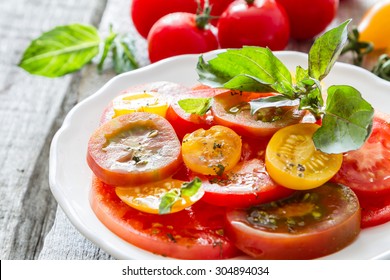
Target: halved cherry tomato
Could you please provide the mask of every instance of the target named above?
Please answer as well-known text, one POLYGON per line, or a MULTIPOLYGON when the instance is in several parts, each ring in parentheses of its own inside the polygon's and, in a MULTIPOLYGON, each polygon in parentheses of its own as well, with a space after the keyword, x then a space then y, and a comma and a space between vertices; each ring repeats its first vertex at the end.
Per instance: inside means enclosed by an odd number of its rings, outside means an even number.
MULTIPOLYGON (((133 86, 128 88, 120 93, 119 96, 124 95, 128 95, 143 92, 154 94, 156 93, 169 103, 174 97, 179 96, 183 93, 188 91, 190 89, 187 87, 176 83, 163 81, 158 81, 160 82, 155 82, 133 86)), ((112 119, 115 115, 113 104, 112 100, 105 109, 102 115, 101 119, 101 123, 105 122, 112 119)))
POLYGON ((390 195, 390 115, 378 112, 374 115, 372 133, 364 145, 360 149, 346 153, 343 157, 343 163, 339 171, 332 180, 339 183, 344 184, 352 188, 359 198, 364 198, 370 196, 379 197, 385 195, 390 195))
POLYGON ((204 189, 205 193, 202 199, 204 201, 214 205, 232 207, 247 207, 271 201, 285 197, 292 194, 293 190, 279 186, 270 178, 266 170, 265 171, 264 161, 254 158, 253 159, 240 162, 232 169, 221 176, 208 176, 208 177, 196 175, 202 179, 202 188, 204 189))
POLYGON ((240 159, 242 142, 240 136, 230 129, 223 126, 212 126, 209 130, 199 129, 185 136, 182 142, 182 154, 183 160, 187 167, 193 171, 205 175, 221 175, 225 172, 233 168, 237 164, 240 159))
POLYGON ((210 111, 204 115, 200 116, 201 115, 187 113, 178 105, 178 101, 184 99, 188 98, 207 97, 213 97, 223 92, 230 91, 225 89, 216 89, 205 87, 199 84, 195 89, 182 94, 175 97, 172 101, 167 111, 166 116, 167 120, 171 123, 175 130, 179 138, 179 139, 183 139, 184 135, 192 132, 200 128, 207 129, 211 127, 213 123, 213 118, 210 111))
POLYGON ((95 177, 93 177, 90 199, 91 207, 98 218, 108 229, 121 238, 130 243, 140 248, 155 254, 167 257, 183 259, 220 259, 231 258, 240 254, 232 242, 226 237, 224 220, 225 210, 222 208, 213 206, 200 201, 185 210, 176 213, 165 215, 158 215, 141 212, 128 206, 116 195, 115 188, 102 182, 95 177))
POLYGON ((250 256, 257 259, 313 259, 333 253, 340 250, 350 244, 360 232, 360 208, 358 199, 350 188, 340 185, 328 183, 320 187, 305 191, 298 191, 288 198, 244 210, 236 209, 227 212, 228 230, 228 236, 233 240, 237 247, 250 256))
MULTIPOLYGON (((169 192, 175 191, 179 194, 185 182, 180 180, 168 178, 161 181, 159 181, 141 185, 129 187, 116 187, 115 192, 121 200, 131 207, 143 212, 155 214, 159 214, 159 207, 164 196, 169 192)), ((170 213, 178 212, 192 205, 200 199, 201 199, 204 193, 204 189, 199 189, 193 196, 178 196, 176 202, 171 206, 170 213)))
POLYGON ((170 97, 168 96, 152 92, 147 92, 133 92, 120 95, 113 100, 114 117, 135 112, 143 112, 154 113, 159 115, 165 117, 167 109, 169 105, 169 101, 170 97))
POLYGON ((153 114, 139 112, 120 116, 105 123, 96 130, 92 135, 88 143, 87 162, 94 173, 99 179, 108 184, 117 185, 135 185, 160 180, 169 176, 175 172, 181 162, 181 150, 180 143, 172 127, 167 120, 160 116, 153 114))
POLYGON ((312 139, 312 136, 319 127, 319 125, 306 123, 289 126, 281 129, 275 133, 268 144, 266 151, 266 168, 272 179, 281 185, 291 189, 301 190, 319 187, 333 177, 337 173, 341 166, 343 158, 343 154, 328 154, 316 149, 312 139))
POLYGON ((258 93, 234 91, 229 91, 220 94, 214 97, 214 102, 212 107, 212 111, 215 123, 226 126, 231 128, 241 135, 251 137, 268 137, 275 133, 279 129, 288 125, 299 123, 305 114, 305 111, 299 111, 294 107, 286 107, 269 110, 266 114, 260 115, 259 114, 251 115, 249 101, 273 95, 272 93, 258 93))

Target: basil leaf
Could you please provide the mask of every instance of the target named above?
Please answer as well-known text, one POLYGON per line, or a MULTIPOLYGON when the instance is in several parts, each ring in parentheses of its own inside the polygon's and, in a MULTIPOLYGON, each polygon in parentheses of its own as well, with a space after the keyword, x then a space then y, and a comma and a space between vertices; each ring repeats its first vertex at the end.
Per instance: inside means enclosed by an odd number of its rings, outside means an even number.
POLYGON ((183 185, 181 189, 181 196, 185 196, 190 197, 196 194, 202 185, 202 181, 197 177, 192 180, 192 181, 187 183, 183 183, 183 185))
POLYGON ((214 87, 223 87, 231 89, 236 89, 246 91, 251 91, 264 92, 275 91, 293 97, 293 91, 292 80, 290 72, 287 68, 268 48, 254 47, 244 47, 240 49, 231 49, 219 54, 214 58, 210 60, 206 63, 202 57, 198 60, 197 70, 201 83, 214 87))
POLYGON ((311 48, 309 52, 308 63, 309 76, 320 81, 327 76, 334 64, 338 58, 343 48, 347 41, 348 36, 348 32, 347 27, 351 20, 347 20, 339 26, 328 31, 321 36, 316 39, 311 48))
POLYGON ((117 36, 117 33, 114 33, 112 29, 112 26, 110 26, 110 33, 107 37, 104 42, 103 51, 102 55, 97 67, 99 72, 101 73, 103 69, 104 62, 108 54, 112 47, 114 41, 117 36))
POLYGON ((128 36, 120 36, 115 39, 113 48, 112 53, 113 51, 113 61, 115 72, 118 74, 133 70, 139 68, 139 64, 133 55, 134 43, 128 36))
POLYGON ((45 33, 33 40, 24 53, 22 58, 18 65, 29 73, 49 77, 58 77, 78 70, 93 59, 98 54, 99 50, 100 38, 95 27, 78 24, 70 24, 72 25, 59 26, 45 33))
POLYGON ((341 153, 359 149, 364 143, 370 135, 372 127, 372 119, 374 114, 374 110, 370 104, 362 98, 360 92, 350 86, 333 86, 329 88, 325 113, 322 125, 313 136, 313 140, 316 147, 322 151, 328 153, 341 153))
POLYGON ((187 113, 200 115, 204 115, 210 108, 212 104, 212 98, 186 98, 188 99, 183 99, 178 101, 178 105, 187 113))
POLYGON ((273 96, 257 99, 249 102, 251 109, 251 113, 252 115, 256 113, 259 110, 264 108, 277 107, 291 106, 295 106, 299 105, 299 99, 291 99, 285 96, 281 95, 277 95, 273 96))
POLYGON ((159 205, 159 214, 167 214, 171 212, 171 209, 175 202, 179 199, 180 195, 180 192, 176 189, 172 189, 163 196, 159 205))

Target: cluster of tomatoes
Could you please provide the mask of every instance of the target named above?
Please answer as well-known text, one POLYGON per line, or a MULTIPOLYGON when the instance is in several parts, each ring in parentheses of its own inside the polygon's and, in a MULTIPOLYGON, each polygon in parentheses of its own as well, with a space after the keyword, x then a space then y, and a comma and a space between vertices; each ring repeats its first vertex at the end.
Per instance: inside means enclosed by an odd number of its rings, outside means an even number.
POLYGON ((340 0, 319 0, 314 4, 309 0, 197 0, 133 0, 130 8, 130 12, 134 25, 139 33, 148 40, 149 61, 154 62, 169 57, 182 54, 201 53, 221 48, 237 48, 248 45, 268 47, 272 50, 282 50, 286 48, 290 38, 299 40, 310 39, 322 32, 331 22, 335 17, 340 0))

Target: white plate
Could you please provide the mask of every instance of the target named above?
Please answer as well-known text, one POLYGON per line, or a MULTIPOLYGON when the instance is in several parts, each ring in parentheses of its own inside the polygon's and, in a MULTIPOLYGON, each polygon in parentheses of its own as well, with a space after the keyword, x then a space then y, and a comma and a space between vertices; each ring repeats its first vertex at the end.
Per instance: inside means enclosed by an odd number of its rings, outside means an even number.
MULTIPOLYGON (((195 71, 198 55, 186 55, 168 59, 115 77, 97 92, 73 108, 66 117, 62 126, 53 139, 50 152, 50 184, 52 192, 59 204, 75 227, 86 237, 117 259, 158 259, 162 258, 131 245, 110 232, 96 217, 90 208, 89 199, 89 193, 91 178, 91 172, 86 162, 87 142, 93 130, 97 127, 101 113, 110 100, 120 92, 130 86, 149 82, 166 81, 175 82, 190 86, 197 84, 197 75, 195 71)), ((390 113, 390 84, 361 68, 346 64, 337 63, 325 81, 327 85, 336 84, 351 85, 358 89, 369 102, 379 111, 390 113)), ((390 222, 379 226, 363 230, 355 242, 346 248, 334 254, 325 257, 325 259, 380 259, 390 258, 390 222)), ((274 53, 293 71, 298 64, 307 68, 307 54, 286 51, 274 53)), ((211 58, 216 52, 205 54, 206 59, 211 58)))

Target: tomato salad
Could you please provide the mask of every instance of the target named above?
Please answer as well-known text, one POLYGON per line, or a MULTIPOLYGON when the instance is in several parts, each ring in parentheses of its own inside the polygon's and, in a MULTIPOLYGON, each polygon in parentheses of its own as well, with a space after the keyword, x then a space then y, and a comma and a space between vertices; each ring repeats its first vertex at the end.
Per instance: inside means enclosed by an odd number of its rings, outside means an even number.
POLYGON ((197 67, 200 84, 190 88, 170 82, 158 82, 131 88, 118 95, 105 109, 101 118, 101 124, 91 136, 88 144, 87 161, 93 173, 91 200, 92 209, 103 224, 124 240, 151 253, 172 258, 189 259, 222 259, 246 256, 257 259, 313 259, 337 252, 355 241, 362 228, 374 226, 390 221, 390 116, 376 111, 361 95, 357 89, 347 85, 330 85, 326 91, 322 89, 322 80, 329 72, 335 62, 346 37, 348 20, 339 26, 325 33, 315 41, 308 55, 308 70, 298 66, 294 76, 269 49, 253 47, 227 50, 206 62, 201 55, 197 67))

